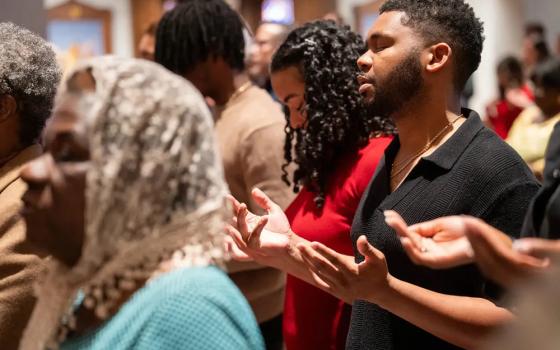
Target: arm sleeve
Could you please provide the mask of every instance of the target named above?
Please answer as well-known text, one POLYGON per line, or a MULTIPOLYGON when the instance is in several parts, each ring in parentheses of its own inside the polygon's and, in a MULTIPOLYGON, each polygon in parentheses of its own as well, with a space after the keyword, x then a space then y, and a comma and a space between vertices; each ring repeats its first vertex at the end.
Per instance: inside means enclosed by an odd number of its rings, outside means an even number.
POLYGON ((507 234, 513 238, 519 238, 524 219, 531 201, 538 191, 539 187, 536 182, 525 182, 512 185, 499 195, 488 208, 481 218, 489 224, 507 234))
MULTIPOLYGON (((526 213, 530 202, 537 192, 539 187, 535 182, 527 182, 511 186, 497 198, 482 217, 482 219, 492 226, 500 230, 505 233, 513 239, 519 238, 526 213)), ((486 280, 484 288, 485 294, 499 305, 502 305, 501 297, 505 294, 505 290, 490 280, 486 280)))
MULTIPOLYGON (((293 198, 294 194, 290 187, 282 181, 283 148, 284 146, 285 134, 281 123, 274 123, 262 127, 254 131, 250 134, 242 141, 241 150, 241 158, 243 162, 244 169, 244 180, 249 193, 255 186, 264 191, 270 198, 284 209, 289 205, 293 198)), ((250 210, 258 212, 262 212, 256 203, 251 199, 249 206, 250 210)), ((251 198, 250 192, 247 198, 251 198)))

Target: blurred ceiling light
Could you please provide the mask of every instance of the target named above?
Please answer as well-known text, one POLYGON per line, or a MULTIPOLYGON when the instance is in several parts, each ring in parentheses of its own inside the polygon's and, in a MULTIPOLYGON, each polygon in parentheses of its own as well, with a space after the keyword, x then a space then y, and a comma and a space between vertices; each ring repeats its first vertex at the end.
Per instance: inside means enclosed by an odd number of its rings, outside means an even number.
POLYGON ((294 20, 294 5, 293 0, 265 0, 262 5, 261 20, 267 22, 271 22, 280 23, 284 24, 289 25, 293 24, 294 20))

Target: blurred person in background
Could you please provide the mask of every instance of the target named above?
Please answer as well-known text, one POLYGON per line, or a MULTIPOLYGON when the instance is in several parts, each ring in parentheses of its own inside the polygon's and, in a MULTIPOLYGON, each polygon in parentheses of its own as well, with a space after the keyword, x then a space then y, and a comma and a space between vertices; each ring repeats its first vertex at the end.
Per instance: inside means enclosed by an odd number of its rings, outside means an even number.
POLYGON ((26 163, 42 153, 41 135, 47 120, 50 116, 56 91, 61 75, 55 54, 48 43, 37 35, 23 28, 10 23, 0 23, 0 348, 9 350, 17 349, 19 340, 31 313, 35 300, 32 286, 37 277, 41 265, 40 252, 25 241, 25 225, 20 216, 22 205, 21 196, 25 189, 25 184, 20 176, 20 171, 26 163))
POLYGON ((299 194, 284 214, 261 190, 253 193, 265 209, 274 209, 295 233, 291 238, 290 248, 279 245, 275 251, 269 251, 265 257, 257 250, 245 250, 246 254, 263 264, 276 267, 288 273, 284 311, 284 338, 288 350, 320 349, 344 349, 350 321, 351 305, 319 289, 294 248, 299 240, 316 240, 342 253, 351 254, 350 227, 360 199, 380 160, 393 132, 393 126, 384 119, 370 115, 358 91, 357 75, 359 71, 356 61, 365 50, 363 39, 347 27, 339 26, 332 21, 322 20, 308 23, 292 31, 273 56, 271 67, 271 78, 274 91, 288 111, 286 133, 287 137, 284 149, 285 167, 294 162, 297 167, 293 177, 284 177, 299 194))
POLYGON ((544 37, 547 35, 545 26, 541 23, 537 22, 530 22, 525 25, 525 36, 534 35, 538 35, 544 37))
POLYGON ((516 57, 510 56, 501 60, 497 68, 497 72, 499 95, 498 99, 492 103, 487 108, 487 120, 491 127, 502 139, 506 139, 510 129, 516 119, 523 110, 533 104, 534 98, 531 88, 526 83, 522 64, 516 57))
POLYGON ((155 37, 157 29, 158 23, 154 22, 144 31, 138 44, 138 57, 141 58, 152 61, 154 61, 155 45, 155 37))
POLYGON ((273 54, 286 37, 290 30, 289 26, 280 23, 270 22, 262 22, 257 29, 250 50, 248 57, 247 71, 252 81, 258 86, 268 91, 274 97, 274 92, 271 85, 270 78, 270 65, 273 54))
MULTIPOLYGON (((232 195, 246 203, 252 212, 263 212, 251 196, 252 188, 258 187, 264 190, 284 209, 290 204, 294 196, 289 186, 282 181, 283 148, 285 143, 285 119, 280 105, 265 91, 251 82, 245 69, 245 44, 242 19, 224 0, 185 0, 163 16, 157 30, 155 60, 173 72, 192 82, 204 96, 210 97, 216 102, 215 131, 223 162, 226 180, 232 195)), ((250 262, 232 262, 228 267, 230 276, 242 291, 252 306, 262 331, 268 349, 281 349, 283 345, 282 338, 282 314, 284 294, 285 274, 275 269, 250 262)))
POLYGON ((550 59, 550 60, 536 67, 533 74, 532 78, 535 88, 535 105, 524 110, 515 121, 506 140, 521 156, 528 164, 538 178, 542 179, 545 162, 545 152, 555 125, 560 119, 560 59, 550 59))
POLYGON ((337 11, 333 11, 325 14, 322 18, 322 19, 327 20, 331 20, 335 22, 336 24, 341 25, 345 25, 344 21, 340 13, 336 12, 337 11))
POLYGON ((550 50, 546 40, 546 29, 541 23, 529 23, 525 29, 525 36, 523 40, 522 51, 522 61, 524 66, 525 76, 531 78, 534 68, 539 64, 544 62, 551 57, 550 50))
POLYGON ((214 140, 212 119, 198 91, 188 82, 158 65, 144 60, 104 57, 82 63, 67 75, 57 96, 53 117, 46 131, 46 153, 28 164, 22 171, 22 178, 29 186, 24 195, 27 240, 51 256, 36 287, 37 303, 22 339, 21 350, 64 349, 122 349, 130 350, 167 349, 264 349, 256 321, 246 300, 220 267, 226 258, 224 247, 227 186, 214 140))

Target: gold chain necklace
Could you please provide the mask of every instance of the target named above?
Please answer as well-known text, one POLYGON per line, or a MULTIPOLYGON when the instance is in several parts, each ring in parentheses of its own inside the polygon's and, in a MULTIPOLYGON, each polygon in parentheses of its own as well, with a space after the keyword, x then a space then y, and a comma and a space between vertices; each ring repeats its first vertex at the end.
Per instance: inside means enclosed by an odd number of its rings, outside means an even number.
POLYGON ((401 173, 414 161, 420 156, 428 150, 442 134, 455 124, 459 119, 463 117, 462 113, 456 118, 452 121, 448 122, 448 124, 443 128, 431 139, 428 142, 420 151, 416 153, 411 157, 403 161, 398 164, 393 163, 391 167, 391 179, 393 179, 401 173), (397 168, 397 170, 394 169, 397 168))
POLYGON ((252 82, 250 80, 239 87, 230 97, 227 103, 226 102, 226 106, 230 105, 233 101, 252 86, 252 82))

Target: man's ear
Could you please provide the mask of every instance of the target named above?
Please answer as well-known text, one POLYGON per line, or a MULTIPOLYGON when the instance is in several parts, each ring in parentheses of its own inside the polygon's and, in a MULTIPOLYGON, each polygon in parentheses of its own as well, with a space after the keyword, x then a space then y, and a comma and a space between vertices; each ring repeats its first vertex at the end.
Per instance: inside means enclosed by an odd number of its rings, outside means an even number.
POLYGON ((5 95, 0 95, 0 123, 17 113, 17 103, 14 97, 8 94, 3 94, 5 95))
POLYGON ((428 60, 426 67, 427 71, 434 73, 441 71, 445 66, 449 64, 453 52, 451 48, 448 44, 444 43, 438 43, 433 45, 428 48, 428 60))

